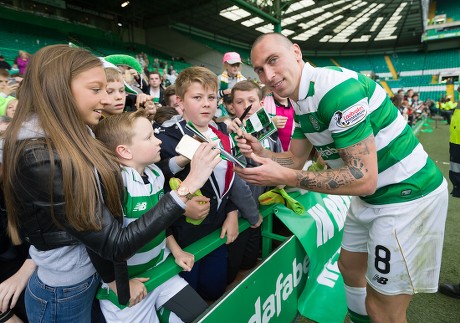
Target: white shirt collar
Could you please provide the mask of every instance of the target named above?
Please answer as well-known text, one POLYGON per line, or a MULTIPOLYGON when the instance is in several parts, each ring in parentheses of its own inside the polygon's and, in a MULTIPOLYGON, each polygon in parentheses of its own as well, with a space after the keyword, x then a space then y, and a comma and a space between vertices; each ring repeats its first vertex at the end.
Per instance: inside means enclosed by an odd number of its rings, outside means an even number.
POLYGON ((299 89, 298 101, 304 100, 307 96, 309 91, 310 84, 312 77, 315 68, 312 66, 307 62, 305 62, 302 72, 299 89))

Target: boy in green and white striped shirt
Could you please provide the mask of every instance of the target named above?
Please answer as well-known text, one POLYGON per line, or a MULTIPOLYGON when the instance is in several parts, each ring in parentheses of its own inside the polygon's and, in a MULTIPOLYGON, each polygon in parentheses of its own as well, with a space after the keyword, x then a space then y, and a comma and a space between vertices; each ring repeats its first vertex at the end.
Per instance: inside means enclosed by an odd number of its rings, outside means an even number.
MULTIPOLYGON (((163 262, 171 251, 177 263, 186 271, 190 271, 194 262, 194 256, 180 248, 172 235, 166 238, 165 230, 146 245, 127 261, 130 280, 131 298, 136 297, 140 302, 131 307, 120 309, 109 300, 100 300, 101 309, 107 322, 159 322, 158 316, 161 311, 161 317, 171 322, 186 321, 192 321, 207 308, 207 304, 188 284, 184 279, 176 275, 148 293, 143 283, 149 279, 142 275, 149 269, 163 262)), ((123 206, 125 226, 136 220, 143 214, 156 205, 163 195, 164 177, 161 171, 154 163, 160 161, 160 147, 161 141, 155 137, 151 124, 142 110, 132 113, 126 113, 108 117, 101 121, 96 130, 97 137, 116 153, 122 165, 122 175, 125 191, 123 206)), ((110 283, 107 286, 116 291, 114 284, 110 283)), ((188 200, 187 204, 195 203, 188 200)))

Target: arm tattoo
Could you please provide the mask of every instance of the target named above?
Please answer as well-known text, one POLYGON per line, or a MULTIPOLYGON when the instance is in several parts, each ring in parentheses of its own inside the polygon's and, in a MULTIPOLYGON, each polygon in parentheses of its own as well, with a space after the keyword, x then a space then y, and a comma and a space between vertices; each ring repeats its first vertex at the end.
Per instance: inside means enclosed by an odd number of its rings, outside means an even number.
POLYGON ((341 187, 349 185, 364 177, 368 170, 362 160, 363 156, 370 154, 368 145, 370 140, 373 140, 373 135, 363 141, 345 149, 340 149, 339 153, 345 164, 345 166, 337 169, 329 169, 324 171, 316 172, 298 171, 296 172, 297 180, 297 186, 304 189, 325 192, 337 190, 341 187))
POLYGON ((284 158, 272 156, 272 160, 276 162, 282 166, 287 167, 292 167, 294 164, 292 157, 286 157, 284 158))

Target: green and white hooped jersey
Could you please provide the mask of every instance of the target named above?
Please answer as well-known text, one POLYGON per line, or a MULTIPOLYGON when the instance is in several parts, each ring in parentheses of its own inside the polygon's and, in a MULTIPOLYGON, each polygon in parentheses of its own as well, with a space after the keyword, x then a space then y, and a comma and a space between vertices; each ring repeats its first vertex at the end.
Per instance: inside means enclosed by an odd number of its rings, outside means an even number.
POLYGON ((374 134, 378 161, 378 182, 376 192, 369 196, 361 197, 366 203, 378 205, 405 202, 414 200, 428 194, 437 188, 443 181, 442 174, 427 154, 398 110, 392 103, 381 86, 366 76, 344 68, 335 67, 315 68, 305 62, 300 85, 298 106, 294 106, 296 128, 292 139, 299 139, 307 137, 331 168, 338 168, 345 165, 336 150, 351 146, 374 134))
MULTIPOLYGON (((137 171, 130 167, 122 167, 122 176, 125 188, 125 194, 123 206, 124 216, 124 224, 125 226, 137 219, 154 206, 164 194, 163 188, 165 179, 161 171, 157 166, 152 164, 145 168, 144 173, 148 176, 149 184, 145 184, 141 176, 137 171)), ((169 250, 166 247, 166 240, 165 231, 162 231, 159 235, 154 238, 127 261, 128 265, 128 271, 130 277, 140 274, 164 261, 169 254, 169 250)))

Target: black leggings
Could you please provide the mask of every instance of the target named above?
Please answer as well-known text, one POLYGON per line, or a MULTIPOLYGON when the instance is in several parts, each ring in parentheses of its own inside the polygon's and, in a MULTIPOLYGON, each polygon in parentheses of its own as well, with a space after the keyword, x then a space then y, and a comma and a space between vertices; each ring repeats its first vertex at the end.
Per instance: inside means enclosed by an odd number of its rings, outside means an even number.
POLYGON ((186 322, 192 322, 201 314, 208 308, 207 304, 190 285, 186 285, 185 287, 165 303, 163 307, 171 312, 175 313, 182 321, 186 322))

